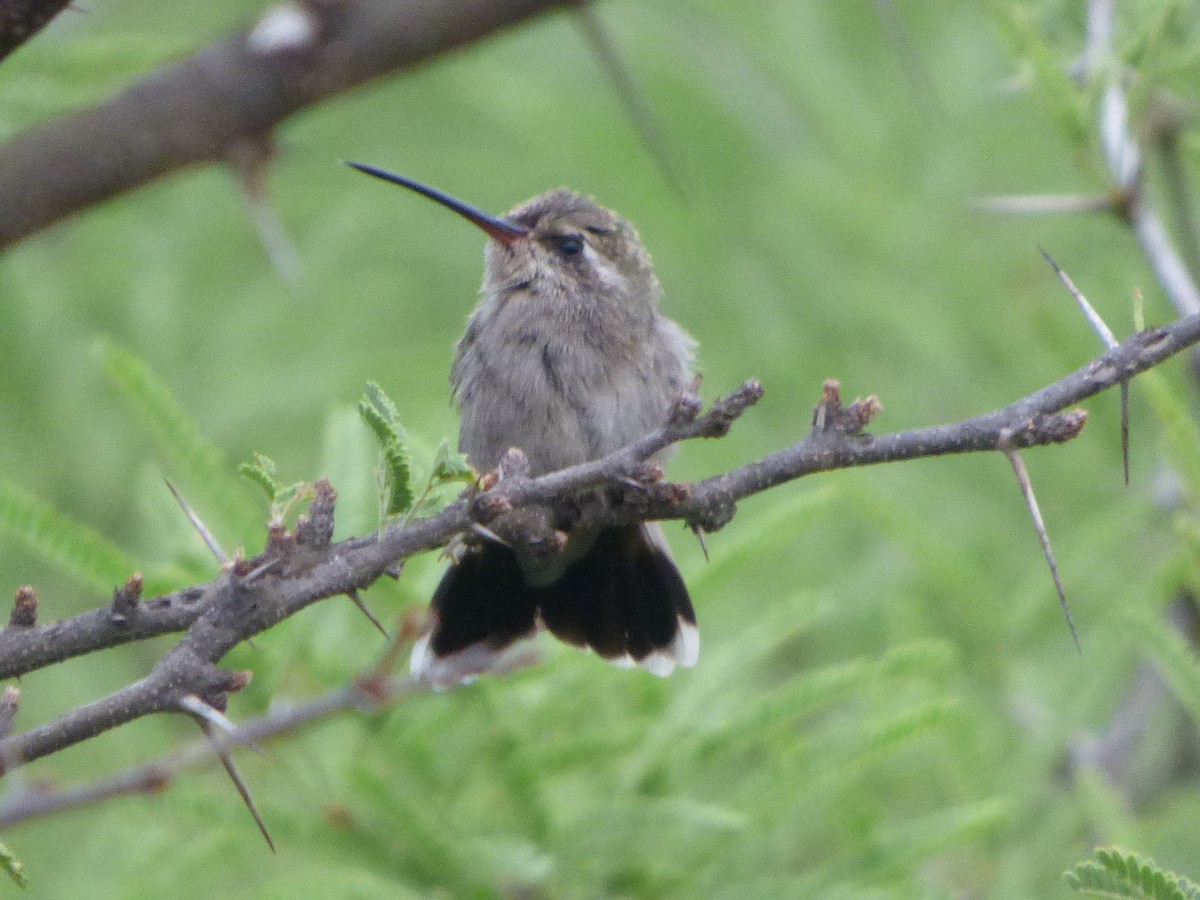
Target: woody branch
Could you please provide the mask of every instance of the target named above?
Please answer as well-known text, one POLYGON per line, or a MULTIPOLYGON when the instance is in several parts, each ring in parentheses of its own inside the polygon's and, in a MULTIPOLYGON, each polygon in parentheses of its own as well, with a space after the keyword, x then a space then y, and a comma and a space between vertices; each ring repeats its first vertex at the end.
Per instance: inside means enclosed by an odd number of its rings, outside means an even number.
POLYGON ((816 472, 955 453, 991 451, 1064 442, 1079 434, 1087 415, 1068 407, 1154 366, 1200 339, 1200 315, 1140 333, 1068 376, 1000 410, 954 424, 882 435, 867 435, 863 429, 880 408, 874 397, 843 407, 834 383, 827 383, 811 434, 791 447, 731 471, 692 484, 666 485, 651 457, 669 445, 701 437, 719 437, 762 394, 758 382, 750 382, 700 414, 696 398, 682 398, 664 428, 608 457, 536 478, 515 473, 503 477, 489 489, 457 501, 435 516, 392 526, 378 533, 331 544, 334 491, 320 480, 311 512, 291 534, 274 530, 261 556, 236 564, 214 581, 152 601, 121 604, 123 622, 114 622, 116 603, 52 625, 13 624, 0 633, 0 677, 10 677, 114 644, 186 629, 185 637, 141 681, 100 700, 72 710, 53 721, 0 740, 0 765, 7 771, 150 713, 181 711, 184 698, 196 697, 221 710, 229 693, 242 687, 250 675, 217 667, 228 650, 321 599, 364 589, 409 556, 441 546, 480 523, 494 526, 528 507, 558 504, 582 490, 606 485, 623 491, 628 502, 590 513, 607 522, 678 518, 710 531, 731 519, 737 500, 816 472))
MULTIPOLYGON (((155 71, 118 95, 94 107, 56 118, 0 145, 0 249, 103 200, 189 166, 229 161, 239 167, 247 159, 266 162, 272 154, 270 135, 277 126, 296 113, 378 77, 419 64, 435 56, 554 9, 576 5, 568 0, 312 0, 275 5, 250 29, 217 42, 189 58, 155 71)), ((23 24, 0 17, 0 46, 29 37, 23 24)), ((50 2, 24 4, 31 8, 50 9, 50 2)))

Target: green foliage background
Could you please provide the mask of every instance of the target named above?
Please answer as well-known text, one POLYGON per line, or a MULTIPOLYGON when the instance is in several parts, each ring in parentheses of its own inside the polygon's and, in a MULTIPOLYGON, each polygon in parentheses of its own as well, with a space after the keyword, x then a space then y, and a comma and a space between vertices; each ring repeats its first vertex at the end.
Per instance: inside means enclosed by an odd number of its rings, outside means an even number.
MULTIPOLYGON (((780 448, 803 435, 823 378, 841 378, 846 394, 881 394, 881 431, 954 420, 1001 405, 1083 364, 1099 344, 1036 250, 1042 243, 1121 334, 1131 329, 1131 292, 1141 287, 1151 323, 1173 315, 1125 227, 1107 217, 998 218, 971 209, 982 193, 1106 191, 1094 135, 1094 97, 1056 75, 1082 48, 1081 3, 897 3, 929 85, 916 85, 874 2, 615 0, 600 7, 667 131, 685 196, 673 192, 642 147, 575 23, 556 15, 315 109, 285 126, 269 183, 307 277, 292 290, 269 267, 229 171, 213 168, 181 174, 34 238, 0 260, 0 521, 0 587, 36 582, 45 621, 100 604, 128 560, 160 587, 211 576, 213 568, 161 483, 175 480, 226 545, 259 549, 265 511, 234 465, 258 449, 276 459, 284 482, 328 473, 340 493, 339 535, 367 531, 378 517, 374 449, 353 408, 365 380, 376 379, 397 402, 420 465, 456 426, 446 384, 451 350, 479 285, 482 236, 443 209, 345 170, 342 158, 393 167, 499 211, 559 183, 591 193, 638 224, 667 292, 665 308, 699 340, 707 396, 759 376, 768 394, 726 440, 686 446, 671 466, 675 478, 698 477, 780 448), (34 497, 93 530, 94 566, 55 542, 55 525, 19 526, 34 497)), ((1102 840, 1149 852, 1165 867, 1197 875, 1200 790, 1185 781, 1131 812, 1102 778, 1062 779, 1067 742, 1105 726, 1139 658, 1166 656, 1184 686, 1196 664, 1164 637, 1156 614, 1193 571, 1190 533, 1153 501, 1164 456, 1186 464, 1196 429, 1186 416, 1172 444, 1159 421, 1188 407, 1181 362, 1133 391, 1133 487, 1121 486, 1116 394, 1095 399, 1081 440, 1027 456, 1080 628, 1084 656, 1075 655, 1020 496, 1002 456, 945 459, 824 475, 749 500, 704 557, 682 527, 668 531, 699 608, 704 642, 700 666, 662 682, 547 643, 545 666, 311 730, 242 763, 280 851, 271 857, 222 773, 189 774, 162 797, 122 800, 11 831, 3 839, 27 866, 30 897, 776 896, 851 897, 1069 897, 1060 875, 1102 840)), ((245 23, 245 3, 95 2, 63 19, 0 67, 0 134, 7 135, 118 90, 132 79, 245 23)), ((234 655, 257 679, 230 707, 235 719, 336 685, 374 661, 381 638, 346 600, 308 610, 234 655)), ((1200 73, 1200 21, 1191 3, 1120 3, 1120 49, 1152 84, 1174 88, 1194 108, 1200 73)), ((23 678, 21 728, 139 678, 168 642, 102 653, 23 678)), ((190 723, 161 718, 124 728, 42 763, 27 776, 72 782, 146 758, 196 736, 190 723)), ((366 597, 386 621, 428 597, 441 566, 424 558, 366 597)), ((1195 137, 1183 146, 1195 171, 1195 137)))

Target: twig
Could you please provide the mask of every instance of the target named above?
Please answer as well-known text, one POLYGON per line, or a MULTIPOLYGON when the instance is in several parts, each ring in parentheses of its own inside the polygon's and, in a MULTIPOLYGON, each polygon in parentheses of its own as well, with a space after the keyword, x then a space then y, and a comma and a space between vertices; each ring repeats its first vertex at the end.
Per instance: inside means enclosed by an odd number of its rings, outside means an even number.
POLYGON ((1155 273, 1157 280, 1180 315, 1189 316, 1200 312, 1200 292, 1175 249, 1160 219, 1146 204, 1143 199, 1130 205, 1127 217, 1140 246, 1155 273))
POLYGON ((209 600, 214 585, 192 586, 139 604, 137 617, 124 621, 114 618, 109 604, 48 625, 17 629, 11 628, 0 630, 0 678, 8 678, 34 671, 48 665, 98 650, 185 630, 192 625, 209 600))
POLYGON ((1164 201, 1171 210, 1177 241, 1181 248, 1180 254, 1193 281, 1200 276, 1200 226, 1197 222, 1192 192, 1181 144, 1181 136, 1187 126, 1176 103, 1171 103, 1168 110, 1163 109, 1169 101, 1159 99, 1154 112, 1154 131, 1167 189, 1164 193, 1164 201))
POLYGON ((11 731, 20 703, 20 690, 14 686, 8 685, 0 695, 0 739, 7 737, 11 731))
MULTIPOLYGON (((1101 141, 1112 177, 1125 198, 1114 208, 1130 225, 1160 284, 1181 316, 1188 316, 1200 312, 1200 291, 1170 239, 1158 216, 1148 205, 1138 183, 1141 154, 1129 128, 1126 98, 1119 82, 1119 72, 1112 71, 1108 74, 1109 82, 1102 97, 1100 131, 1101 141)), ((1099 77, 1102 73, 1099 62, 1112 56, 1115 37, 1115 13, 1113 0, 1089 0, 1087 11, 1088 52, 1085 57, 1087 77, 1099 77)))
POLYGON ((1092 77, 1103 64, 1109 61, 1115 32, 1116 16, 1114 0, 1089 0, 1084 51, 1081 61, 1080 74, 1084 77, 1092 77))

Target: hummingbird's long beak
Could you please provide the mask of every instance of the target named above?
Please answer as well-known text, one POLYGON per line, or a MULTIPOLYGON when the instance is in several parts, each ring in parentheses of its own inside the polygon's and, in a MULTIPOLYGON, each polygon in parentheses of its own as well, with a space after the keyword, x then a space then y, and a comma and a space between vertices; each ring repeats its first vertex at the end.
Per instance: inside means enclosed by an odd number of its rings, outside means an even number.
POLYGON ((406 187, 451 209, 479 227, 492 238, 505 244, 510 244, 517 240, 528 236, 529 231, 522 226, 485 212, 442 191, 402 175, 397 174, 366 164, 348 161, 345 164, 359 171, 392 183, 406 187))

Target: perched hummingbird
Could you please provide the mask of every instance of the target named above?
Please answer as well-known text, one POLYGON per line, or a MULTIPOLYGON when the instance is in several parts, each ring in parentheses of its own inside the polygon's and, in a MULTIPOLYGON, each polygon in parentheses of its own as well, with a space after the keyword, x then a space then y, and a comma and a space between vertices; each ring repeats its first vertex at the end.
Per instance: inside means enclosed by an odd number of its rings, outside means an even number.
MULTIPOLYGON (((663 426, 673 402, 691 384, 693 341, 657 308, 662 291, 635 228, 614 213, 569 189, 549 190, 498 218, 429 186, 366 164, 348 163, 355 169, 413 190, 459 213, 487 233, 481 297, 457 346, 450 382, 461 411, 460 449, 479 472, 494 469, 508 448, 521 448, 534 476, 602 457, 663 426)), ((659 677, 697 661, 700 639, 689 594, 656 523, 614 527, 575 527, 560 554, 545 554, 485 541, 447 570, 432 599, 432 629, 415 645, 410 662, 413 674, 443 687, 489 669, 500 649, 545 627, 565 642, 588 647, 619 665, 639 664, 659 677)))

